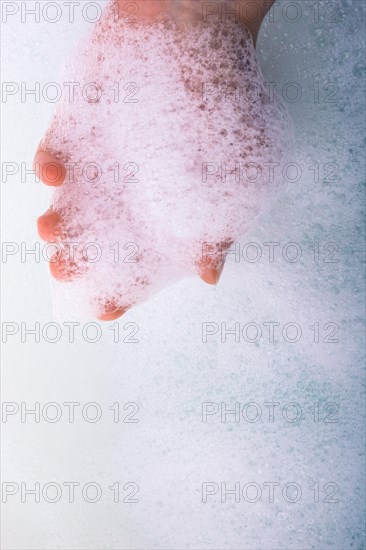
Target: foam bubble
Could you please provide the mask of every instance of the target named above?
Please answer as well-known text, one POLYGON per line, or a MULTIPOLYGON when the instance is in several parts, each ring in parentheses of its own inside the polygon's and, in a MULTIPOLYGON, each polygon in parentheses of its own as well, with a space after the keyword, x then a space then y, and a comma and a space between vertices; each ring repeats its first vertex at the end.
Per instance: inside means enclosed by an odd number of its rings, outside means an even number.
MULTIPOLYGON (((106 301, 122 308, 142 302, 159 289, 184 277, 196 274, 202 255, 202 242, 220 243, 239 240, 257 217, 271 206, 282 184, 281 170, 274 169, 283 162, 291 143, 291 129, 286 111, 276 98, 271 97, 260 70, 250 34, 244 26, 229 21, 178 27, 172 19, 165 18, 151 23, 116 24, 107 31, 104 19, 82 43, 66 66, 64 81, 79 83, 73 89, 74 97, 63 97, 43 141, 43 147, 69 166, 67 181, 53 193, 52 208, 60 213, 64 221, 61 236, 64 243, 70 241, 79 243, 73 261, 74 279, 68 283, 57 283, 57 310, 60 315, 69 314, 67 303, 82 316, 95 315, 106 301), (94 246, 84 248, 88 243, 98 243, 94 246)), ((70 256, 70 246, 62 248, 66 264, 70 256)))

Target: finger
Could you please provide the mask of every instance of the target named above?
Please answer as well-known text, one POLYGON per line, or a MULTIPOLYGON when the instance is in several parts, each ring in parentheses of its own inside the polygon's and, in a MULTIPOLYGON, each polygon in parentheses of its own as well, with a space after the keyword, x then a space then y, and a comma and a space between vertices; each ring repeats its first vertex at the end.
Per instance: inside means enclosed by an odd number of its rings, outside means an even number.
POLYGON ((117 307, 115 303, 111 302, 106 302, 98 316, 98 319, 104 321, 112 321, 117 319, 124 315, 129 308, 129 306, 123 307, 125 308, 117 307))
POLYGON ((60 240, 60 234, 61 218, 59 213, 50 209, 37 219, 37 225, 38 233, 41 239, 48 242, 55 242, 60 240))
POLYGON ((205 268, 201 271, 199 271, 199 275, 202 280, 206 283, 210 285, 217 285, 220 279, 224 266, 224 261, 219 267, 215 268, 205 268))
POLYGON ((83 270, 81 266, 73 261, 71 261, 69 257, 61 253, 55 255, 51 258, 50 265, 50 271, 52 276, 59 281, 66 282, 70 282, 83 273, 83 270))
POLYGON ((198 264, 198 274, 205 283, 212 285, 218 284, 223 271, 226 259, 226 253, 233 241, 225 241, 214 245, 214 250, 205 250, 204 244, 202 248, 202 256, 198 264))
POLYGON ((33 167, 36 173, 37 177, 39 177, 44 184, 51 186, 57 186, 61 185, 64 181, 66 177, 66 169, 62 163, 55 157, 42 149, 41 144, 37 149, 33 163, 33 167))

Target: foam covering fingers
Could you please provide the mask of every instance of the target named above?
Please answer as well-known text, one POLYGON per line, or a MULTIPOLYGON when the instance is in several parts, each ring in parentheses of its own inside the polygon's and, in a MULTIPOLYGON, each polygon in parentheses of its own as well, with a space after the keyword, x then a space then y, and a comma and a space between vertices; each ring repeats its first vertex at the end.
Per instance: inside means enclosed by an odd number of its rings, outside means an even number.
POLYGON ((66 95, 62 97, 42 142, 41 167, 52 161, 44 152, 54 152, 59 159, 67 159, 67 176, 44 171, 43 178, 53 187, 52 210, 60 213, 68 239, 79 243, 74 265, 63 260, 51 269, 58 280, 65 281, 65 275, 77 274, 68 285, 53 285, 58 317, 68 319, 77 312, 77 317, 114 316, 125 310, 125 306, 143 303, 156 293, 195 272, 208 284, 217 284, 226 256, 215 258, 214 251, 205 265, 201 263, 202 242, 220 244, 228 238, 238 241, 262 212, 270 208, 284 184, 281 167, 291 140, 286 110, 270 93, 261 73, 249 30, 233 21, 219 21, 180 28, 170 16, 149 21, 126 24, 117 19, 107 33, 103 25, 97 25, 82 41, 65 66, 64 81, 81 83, 74 90, 72 101, 66 95), (116 306, 105 312, 102 305, 109 300, 116 306))

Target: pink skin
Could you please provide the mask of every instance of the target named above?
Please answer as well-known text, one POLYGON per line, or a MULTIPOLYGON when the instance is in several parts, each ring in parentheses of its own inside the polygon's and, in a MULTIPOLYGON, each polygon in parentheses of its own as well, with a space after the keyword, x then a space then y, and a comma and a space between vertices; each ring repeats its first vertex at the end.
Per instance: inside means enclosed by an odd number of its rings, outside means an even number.
MULTIPOLYGON (((134 0, 138 7, 138 15, 147 22, 160 13, 166 11, 185 24, 198 20, 201 16, 201 3, 196 0, 180 0, 180 5, 172 0, 134 0), (180 9, 177 14, 177 5, 180 9)), ((44 184, 53 187, 62 185, 67 175, 65 167, 54 157, 39 146, 36 152, 34 160, 34 168, 37 175, 44 184)), ((62 240, 62 219, 58 213, 50 209, 37 219, 37 227, 40 238, 48 242, 54 242, 62 240)), ((270 6, 270 2, 263 0, 255 0, 261 17, 255 17, 248 11, 250 20, 243 20, 243 24, 250 30, 255 45, 260 26, 270 6)), ((224 262, 220 256, 217 260, 217 267, 209 267, 202 263, 197 265, 197 273, 206 284, 216 285, 220 279, 224 266, 224 262)), ((59 280, 71 280, 74 275, 74 266, 64 259, 58 258, 50 263, 50 269, 52 276, 59 280)), ((106 321, 112 321, 122 316, 129 308, 119 309, 112 303, 108 303, 101 309, 98 319, 106 321)), ((245 8, 245 4, 252 7, 254 3, 253 0, 241 0, 240 4, 245 8)), ((112 0, 116 3, 120 2, 121 10, 125 5, 125 0, 112 0)), ((226 241, 222 246, 222 250, 226 250, 231 244, 226 241)), ((245 9, 240 12, 245 14, 245 9)))

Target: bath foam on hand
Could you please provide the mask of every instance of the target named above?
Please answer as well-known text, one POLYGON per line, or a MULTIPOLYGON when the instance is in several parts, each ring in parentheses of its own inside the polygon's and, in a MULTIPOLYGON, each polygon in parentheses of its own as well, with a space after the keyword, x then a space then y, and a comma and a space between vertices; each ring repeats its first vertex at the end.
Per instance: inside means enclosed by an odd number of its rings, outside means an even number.
POLYGON ((290 124, 285 109, 270 93, 264 82, 250 35, 246 28, 233 22, 203 23, 184 28, 177 27, 172 19, 165 18, 149 23, 124 24, 120 21, 107 29, 103 18, 78 48, 65 68, 64 81, 76 84, 60 103, 42 142, 42 147, 65 164, 68 172, 65 182, 54 193, 51 206, 61 217, 55 266, 61 281, 54 284, 55 314, 62 318, 76 311, 78 317, 94 317, 108 308, 128 308, 145 300, 160 289, 197 272, 210 243, 227 243, 238 240, 258 216, 272 205, 282 183, 281 171, 274 168, 282 163, 291 142, 290 124))

